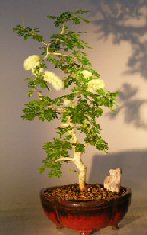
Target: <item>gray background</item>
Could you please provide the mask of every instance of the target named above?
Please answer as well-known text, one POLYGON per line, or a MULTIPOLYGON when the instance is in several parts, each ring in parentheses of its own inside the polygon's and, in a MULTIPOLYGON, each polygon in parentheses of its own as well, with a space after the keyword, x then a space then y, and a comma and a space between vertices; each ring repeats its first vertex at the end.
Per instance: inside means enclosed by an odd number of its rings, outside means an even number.
POLYGON ((97 0, 40 0, 8 0, 2 1, 0 3, 0 79, 1 83, 0 88, 0 211, 10 211, 18 209, 27 209, 39 208, 40 205, 38 193, 41 188, 47 186, 65 184, 77 182, 77 175, 72 172, 73 165, 63 165, 63 176, 59 179, 48 179, 47 173, 40 176, 37 170, 45 156, 41 146, 54 136, 54 128, 57 124, 56 122, 50 123, 42 123, 37 121, 31 122, 24 121, 19 117, 22 113, 23 104, 27 102, 26 93, 26 85, 23 79, 29 75, 23 70, 23 63, 24 59, 31 55, 39 53, 38 48, 38 43, 31 41, 26 42, 16 36, 11 30, 15 25, 24 23, 26 26, 39 27, 47 39, 54 30, 52 25, 49 21, 46 16, 57 14, 67 10, 75 10, 81 8, 90 10, 88 18, 92 20, 94 24, 81 25, 80 30, 89 32, 82 37, 95 49, 87 51, 94 67, 100 73, 106 84, 107 89, 115 90, 120 88, 123 92, 120 98, 118 111, 116 115, 111 115, 106 111, 105 117, 99 120, 103 129, 102 133, 110 147, 108 157, 92 148, 88 149, 83 158, 89 169, 87 177, 87 182, 102 182, 110 167, 122 167, 123 172, 122 179, 122 184, 131 187, 133 192, 133 201, 132 206, 145 208, 147 204, 147 186, 146 182, 147 174, 146 168, 147 164, 147 68, 147 43, 146 39, 147 25, 147 1, 133 0, 131 1, 97 0))

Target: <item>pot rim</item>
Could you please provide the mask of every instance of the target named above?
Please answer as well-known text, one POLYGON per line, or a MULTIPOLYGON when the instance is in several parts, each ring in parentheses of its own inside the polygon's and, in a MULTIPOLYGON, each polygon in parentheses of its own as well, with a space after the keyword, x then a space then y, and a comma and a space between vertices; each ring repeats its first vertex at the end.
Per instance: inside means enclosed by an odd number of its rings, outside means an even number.
MULTIPOLYGON (((64 186, 74 185, 76 184, 66 184, 68 185, 63 185, 50 187, 42 188, 40 191, 40 198, 46 200, 44 201, 53 202, 53 201, 62 205, 70 207, 90 207, 102 207, 100 206, 105 205, 107 206, 113 203, 118 203, 122 200, 123 200, 127 197, 131 196, 132 193, 131 188, 121 186, 122 189, 125 189, 125 193, 124 191, 121 195, 119 195, 115 198, 110 199, 90 200, 66 200, 51 198, 46 198, 43 196, 45 191, 48 190, 52 190, 56 188, 60 188, 64 186)), ((98 184, 101 186, 102 186, 102 184, 98 184)), ((97 184, 92 184, 95 185, 97 184)))

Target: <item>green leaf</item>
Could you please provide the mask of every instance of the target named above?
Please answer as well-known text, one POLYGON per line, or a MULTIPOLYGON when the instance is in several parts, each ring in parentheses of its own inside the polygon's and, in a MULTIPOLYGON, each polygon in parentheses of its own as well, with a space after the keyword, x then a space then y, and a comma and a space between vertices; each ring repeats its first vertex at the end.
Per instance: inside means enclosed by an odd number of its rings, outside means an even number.
POLYGON ((80 143, 76 144, 75 149, 76 152, 83 152, 81 153, 85 152, 85 148, 84 144, 78 144, 80 143))
POLYGON ((13 31, 17 33, 17 35, 22 37, 25 39, 23 40, 33 39, 39 42, 44 42, 44 40, 43 36, 39 34, 39 29, 37 28, 32 28, 23 26, 19 24, 20 25, 18 25, 12 29, 14 30, 13 31))
POLYGON ((24 113, 21 117, 26 120, 27 120, 31 121, 35 119, 35 117, 37 117, 42 121, 46 121, 44 120, 50 121, 54 119, 58 118, 57 112, 52 109, 48 107, 51 103, 51 100, 47 97, 42 97, 42 100, 33 100, 31 101, 27 104, 25 104, 25 108, 23 109, 23 113, 24 113))

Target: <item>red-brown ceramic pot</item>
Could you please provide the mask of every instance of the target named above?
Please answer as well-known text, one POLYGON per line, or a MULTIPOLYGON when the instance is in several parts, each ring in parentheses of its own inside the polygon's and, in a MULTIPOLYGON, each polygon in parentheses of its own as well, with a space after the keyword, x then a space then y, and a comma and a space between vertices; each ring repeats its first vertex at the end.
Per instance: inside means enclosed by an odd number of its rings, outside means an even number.
POLYGON ((53 198, 48 198, 44 195, 46 191, 51 191, 57 187, 53 187, 51 188, 41 189, 40 196, 41 200, 43 209, 44 209, 45 213, 51 221, 55 223, 57 228, 61 228, 66 227, 78 231, 82 235, 90 235, 92 232, 97 231, 107 226, 112 226, 113 229, 118 228, 118 224, 124 216, 128 210, 128 206, 130 205, 131 199, 131 190, 127 188, 124 188, 124 193, 120 196, 114 199, 108 201, 108 200, 102 202, 97 200, 93 201, 74 201, 62 200, 58 201, 53 198))

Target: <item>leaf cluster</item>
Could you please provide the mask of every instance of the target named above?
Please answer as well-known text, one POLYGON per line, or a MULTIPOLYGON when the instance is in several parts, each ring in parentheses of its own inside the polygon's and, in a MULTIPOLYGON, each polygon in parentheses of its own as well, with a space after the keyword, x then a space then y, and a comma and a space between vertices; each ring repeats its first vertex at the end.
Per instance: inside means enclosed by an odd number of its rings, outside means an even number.
POLYGON ((81 20, 85 22, 85 23, 89 23, 89 20, 86 19, 81 16, 89 11, 85 10, 80 9, 80 10, 74 12, 68 11, 63 13, 59 16, 48 16, 48 18, 54 20, 55 27, 59 27, 68 22, 72 22, 74 24, 80 24, 81 22, 81 20))
POLYGON ((74 48, 81 49, 85 49, 83 48, 88 47, 87 43, 80 39, 80 33, 76 33, 71 31, 67 31, 67 32, 63 34, 57 33, 59 34, 53 34, 51 37, 51 42, 50 40, 51 44, 50 49, 52 51, 58 51, 56 50, 62 49, 66 52, 73 49, 74 48))
POLYGON ((31 39, 35 40, 39 42, 43 42, 44 40, 43 36, 41 35, 40 34, 39 28, 32 28, 23 26, 19 24, 17 26, 13 28, 13 31, 17 33, 17 35, 23 37, 25 41, 26 40, 31 39))
POLYGON ((42 161, 43 165, 40 168, 40 173, 42 173, 47 169, 48 169, 49 167, 50 171, 48 175, 50 177, 57 176, 55 177, 60 177, 62 173, 61 168, 61 162, 55 161, 58 160, 61 156, 68 157, 68 151, 71 150, 72 146, 68 141, 62 141, 62 140, 58 138, 54 138, 52 142, 49 142, 44 145, 43 148, 45 151, 47 156, 45 160, 42 161))
POLYGON ((42 121, 46 121, 44 120, 50 121, 56 118, 58 118, 58 113, 54 110, 51 107, 50 109, 50 104, 52 104, 51 99, 48 97, 42 97, 42 99, 38 100, 32 100, 27 104, 25 104, 25 108, 23 110, 23 115, 21 116, 23 119, 31 121, 34 120, 35 117, 37 117, 42 121))

